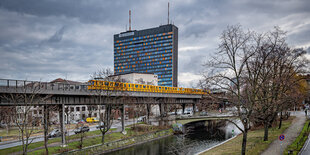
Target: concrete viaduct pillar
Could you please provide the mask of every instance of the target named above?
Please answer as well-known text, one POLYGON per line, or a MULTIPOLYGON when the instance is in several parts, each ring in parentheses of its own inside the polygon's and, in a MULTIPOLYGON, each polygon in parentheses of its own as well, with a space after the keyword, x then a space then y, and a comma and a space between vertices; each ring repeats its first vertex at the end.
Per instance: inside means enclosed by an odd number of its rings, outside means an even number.
POLYGON ((121 107, 121 117, 122 131, 120 132, 125 133, 125 104, 122 104, 121 107))
POLYGON ((65 106, 66 105, 62 104, 60 105, 59 106, 59 115, 60 125, 60 129, 62 134, 61 138, 62 136, 62 140, 61 143, 62 141, 61 147, 66 147, 65 136, 65 116, 64 112, 65 110, 65 106))

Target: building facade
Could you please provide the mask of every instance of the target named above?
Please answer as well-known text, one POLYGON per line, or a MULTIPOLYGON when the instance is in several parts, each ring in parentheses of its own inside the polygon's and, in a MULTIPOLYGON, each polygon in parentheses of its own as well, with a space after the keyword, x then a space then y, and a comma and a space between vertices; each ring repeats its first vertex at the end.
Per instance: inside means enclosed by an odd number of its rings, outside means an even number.
POLYGON ((152 73, 127 73, 129 74, 124 74, 114 75, 116 78, 123 82, 137 84, 142 84, 158 86, 158 76, 152 73))
POLYGON ((158 86, 173 86, 177 87, 178 79, 177 77, 178 73, 178 28, 172 24, 168 24, 153 28, 142 30, 127 31, 119 34, 114 34, 114 73, 115 75, 131 73, 152 73, 158 76, 158 86))

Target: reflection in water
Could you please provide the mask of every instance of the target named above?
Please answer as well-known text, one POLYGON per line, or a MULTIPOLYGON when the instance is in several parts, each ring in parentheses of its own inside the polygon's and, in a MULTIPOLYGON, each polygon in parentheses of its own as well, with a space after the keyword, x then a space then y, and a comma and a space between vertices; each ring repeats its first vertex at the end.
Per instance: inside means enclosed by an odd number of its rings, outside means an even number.
POLYGON ((204 150, 222 142, 227 139, 232 138, 232 129, 235 135, 241 132, 234 126, 234 125, 225 121, 208 121, 204 122, 198 122, 189 124, 186 128, 186 134, 182 135, 174 135, 164 138, 139 145, 134 146, 129 148, 117 151, 112 152, 106 154, 113 155, 162 155, 185 154, 194 154, 204 150))

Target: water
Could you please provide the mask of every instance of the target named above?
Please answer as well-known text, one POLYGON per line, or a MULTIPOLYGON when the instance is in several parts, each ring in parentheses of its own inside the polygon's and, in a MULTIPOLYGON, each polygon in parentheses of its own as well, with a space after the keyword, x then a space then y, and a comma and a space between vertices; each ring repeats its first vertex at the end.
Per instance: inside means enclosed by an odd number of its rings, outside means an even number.
POLYGON ((138 145, 125 149, 108 153, 108 155, 162 155, 185 154, 195 154, 220 143, 232 137, 232 130, 234 130, 234 134, 238 134, 240 131, 232 124, 225 121, 210 121, 205 123, 205 126, 201 126, 197 125, 196 127, 189 127, 187 133, 183 135, 173 135, 168 137, 138 145))

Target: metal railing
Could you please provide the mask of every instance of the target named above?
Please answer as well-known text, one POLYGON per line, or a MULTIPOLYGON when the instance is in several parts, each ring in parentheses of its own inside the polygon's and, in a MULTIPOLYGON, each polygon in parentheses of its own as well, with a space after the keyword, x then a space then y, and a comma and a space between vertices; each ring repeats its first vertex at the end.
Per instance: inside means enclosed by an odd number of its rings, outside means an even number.
POLYGON ((72 91, 88 91, 87 86, 87 84, 71 84, 59 83, 55 83, 36 81, 17 80, 7 79, 0 79, 0 87, 13 88, 17 88, 33 86, 40 86, 40 89, 51 90, 55 90, 72 91))
POLYGON ((109 152, 125 148, 129 146, 138 144, 142 143, 159 138, 165 136, 172 134, 172 132, 168 129, 169 130, 165 129, 164 130, 156 131, 154 132, 141 135, 127 138, 111 142, 102 144, 99 144, 87 147, 80 149, 70 151, 62 153, 58 154, 60 155, 73 154, 79 154, 83 155, 90 154, 99 154, 107 152, 109 152))

